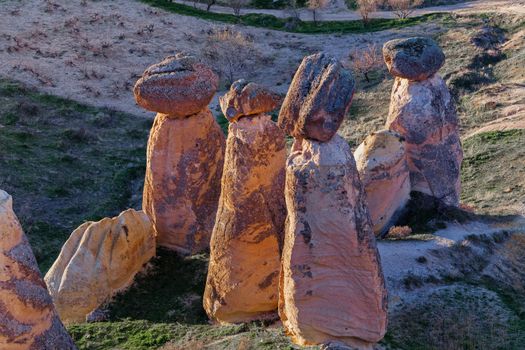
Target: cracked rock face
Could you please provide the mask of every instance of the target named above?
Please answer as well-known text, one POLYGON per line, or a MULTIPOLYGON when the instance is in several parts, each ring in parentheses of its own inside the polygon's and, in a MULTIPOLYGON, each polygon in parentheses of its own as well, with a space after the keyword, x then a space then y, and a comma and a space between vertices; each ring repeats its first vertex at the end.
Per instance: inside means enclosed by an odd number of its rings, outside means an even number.
POLYGON ((293 151, 287 160, 285 194, 288 212, 285 234, 280 282, 279 314, 287 333, 296 344, 305 345, 339 342, 362 349, 371 348, 372 344, 383 338, 387 323, 387 295, 374 235, 363 189, 350 148, 345 140, 337 135, 324 144, 311 140, 296 140, 293 151))
POLYGON ((220 97, 219 100, 222 111, 225 116, 230 122, 234 122, 242 116, 246 116, 270 112, 279 107, 282 102, 282 98, 280 95, 270 91, 261 85, 241 79, 232 84, 228 93, 220 97))
POLYGON ((374 233, 378 236, 384 235, 395 222, 401 213, 410 197, 410 179, 405 147, 403 138, 397 133, 386 130, 381 130, 370 135, 361 143, 354 153, 358 172, 366 193, 366 199, 372 221, 374 233))
POLYGON ((138 104, 147 109, 159 112, 156 117, 148 141, 146 174, 143 197, 143 209, 152 221, 157 237, 157 244, 184 254, 192 254, 208 248, 218 203, 224 155, 224 135, 208 107, 218 85, 218 78, 210 68, 198 62, 194 57, 178 54, 148 68, 135 87, 135 96, 138 104))
POLYGON ((172 118, 182 118, 199 112, 207 107, 216 92, 218 85, 218 76, 207 66, 199 62, 195 57, 181 54, 171 56, 159 63, 149 67, 135 85, 134 90, 135 99, 140 106, 148 110, 168 115, 172 118))
POLYGON ((389 114, 385 127, 402 135, 406 142, 406 147, 412 190, 421 192, 432 196, 444 202, 445 204, 455 206, 459 205, 460 189, 460 172, 463 155, 459 133, 458 120, 454 104, 444 81, 437 74, 425 81, 410 81, 406 79, 396 78, 392 90, 389 114))
POLYGON ((268 115, 257 115, 252 117, 244 117, 229 126, 224 169, 222 179, 222 190, 210 247, 210 260, 206 288, 204 296, 204 307, 211 320, 222 323, 235 323, 276 318, 277 314, 280 256, 286 211, 284 196, 284 188, 286 152, 284 134, 268 115))
POLYGON ((329 140, 334 136, 348 111, 353 97, 355 83, 351 73, 342 67, 336 59, 323 53, 318 53, 304 58, 295 75, 281 108, 278 122, 280 127, 288 134, 297 138, 306 138, 324 142, 329 140))
POLYGON ((389 71, 393 76, 406 79, 413 81, 421 81, 427 79, 436 73, 444 63, 445 57, 441 49, 435 41, 426 37, 414 37, 412 38, 391 40, 384 44, 383 49, 383 57, 389 71))
POLYGON ((162 114, 156 116, 148 142, 146 172, 143 199, 143 210, 148 214, 156 231, 158 244, 183 254, 195 253, 208 248, 219 199, 221 177, 224 159, 225 138, 223 133, 208 108, 185 119, 174 119, 162 114))
POLYGON ((96 222, 86 222, 76 229, 63 246, 59 256, 45 276, 45 280, 60 317, 66 322, 84 322, 88 314, 95 310, 114 295, 117 291, 127 288, 132 282, 134 277, 151 258, 155 256, 155 235, 150 221, 144 213, 130 209, 113 218, 106 218, 96 222))
POLYGON ((59 318, 47 289, 28 241, 24 234, 16 216, 12 209, 12 197, 0 189, 0 348, 12 350, 77 349, 59 318))

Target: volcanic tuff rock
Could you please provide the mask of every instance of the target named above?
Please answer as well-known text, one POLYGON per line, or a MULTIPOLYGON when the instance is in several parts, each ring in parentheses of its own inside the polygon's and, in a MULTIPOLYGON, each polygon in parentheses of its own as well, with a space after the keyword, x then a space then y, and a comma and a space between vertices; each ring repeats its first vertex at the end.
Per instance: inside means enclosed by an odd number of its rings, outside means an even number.
POLYGON ((230 122, 236 121, 238 117, 270 112, 277 108, 282 102, 282 98, 280 95, 270 91, 264 87, 256 83, 248 82, 241 78, 232 84, 229 91, 223 96, 219 97, 220 105, 223 113, 230 122))
POLYGON ((390 73, 394 76, 414 81, 419 81, 424 80, 430 77, 438 71, 444 63, 445 57, 441 49, 435 41, 429 38, 423 37, 414 37, 412 38, 391 40, 384 44, 383 49, 384 60, 390 73))
POLYGON ((212 237, 210 259, 207 282, 204 297, 204 308, 211 319, 219 322, 236 323, 277 317, 278 291, 278 281, 282 240, 286 215, 284 196, 284 188, 286 152, 284 134, 268 115, 261 114, 253 117, 244 117, 229 126, 224 169, 222 180, 222 189, 216 221, 212 237))
POLYGON ((385 335, 387 320, 386 291, 378 253, 363 190, 352 154, 346 141, 337 135, 325 143, 305 139, 295 141, 294 150, 287 160, 285 192, 288 214, 283 252, 280 285, 279 313, 287 334, 291 336, 293 341, 301 345, 329 343, 337 341, 364 349, 371 348, 371 344, 380 340, 385 335))
POLYGON ((463 155, 458 127, 458 121, 454 103, 444 82, 439 75, 435 74, 430 79, 422 81, 410 81, 406 79, 396 78, 392 90, 389 114, 386 124, 387 129, 395 131, 404 137, 406 144, 407 157, 410 173, 412 190, 422 192, 433 196, 441 200, 446 204, 455 206, 459 205, 460 187, 460 172, 463 155))
POLYGON ((218 85, 218 76, 207 66, 201 63, 194 57, 179 53, 175 56, 171 56, 159 63, 149 67, 135 85, 134 90, 135 99, 140 106, 148 110, 169 115, 172 118, 182 118, 197 113, 206 108, 216 92, 218 85))
POLYGON ((357 168, 366 193, 366 198, 372 221, 374 231, 376 235, 382 235, 395 223, 410 197, 410 184, 409 171, 406 157, 404 141, 397 133, 386 130, 382 130, 369 135, 354 152, 357 168))
POLYGON ((208 247, 214 224, 220 191, 220 184, 224 158, 225 139, 222 131, 208 108, 186 119, 173 119, 159 113, 156 117, 149 138, 147 152, 147 162, 143 201, 143 209, 151 219, 157 234, 157 241, 159 245, 175 250, 184 255, 201 251, 208 247))
POLYGON ((354 91, 355 83, 351 73, 342 67, 336 59, 323 53, 318 53, 304 58, 295 75, 281 108, 278 122, 280 127, 288 134, 297 138, 306 138, 321 141, 328 141, 336 133, 344 118, 350 106, 354 91))
POLYGON ((144 213, 130 209, 113 218, 105 218, 97 222, 86 222, 74 231, 64 245, 59 256, 45 277, 48 288, 61 318, 69 322, 83 322, 88 314, 95 310, 116 292, 129 286, 135 275, 155 254, 155 237, 151 223, 144 213))
POLYGON ((148 142, 146 174, 143 198, 143 209, 151 219, 158 237, 158 244, 185 254, 201 251, 208 247, 218 203, 224 154, 224 135, 207 106, 214 94, 218 84, 218 77, 206 66, 197 62, 194 58, 179 54, 147 69, 143 76, 135 85, 135 95, 138 103, 145 108, 158 111, 148 142))
POLYGON ((37 263, 30 246, 12 209, 12 197, 0 189, 0 349, 18 350, 77 349, 58 316, 40 273, 37 263))

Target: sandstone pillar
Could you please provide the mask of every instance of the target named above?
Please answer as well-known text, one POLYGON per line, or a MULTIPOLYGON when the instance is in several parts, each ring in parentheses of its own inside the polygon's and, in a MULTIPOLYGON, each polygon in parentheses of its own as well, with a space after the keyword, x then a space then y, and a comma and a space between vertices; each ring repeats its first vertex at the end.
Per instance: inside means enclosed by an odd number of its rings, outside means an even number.
POLYGON ((287 159, 285 194, 288 213, 285 235, 280 280, 279 313, 286 332, 295 343, 302 345, 326 344, 336 342, 361 348, 370 348, 385 335, 386 327, 386 291, 374 235, 363 189, 350 148, 345 140, 335 134, 350 106, 354 88, 353 77, 334 59, 322 53, 306 57, 303 61, 295 75, 279 116, 279 123, 290 134, 296 138, 292 152, 287 159))
POLYGON ((359 145, 354 154, 358 171, 366 193, 366 201, 369 209, 374 231, 377 236, 382 236, 395 222, 402 212, 410 197, 410 184, 409 171, 406 156, 404 141, 397 133, 386 130, 381 130, 370 135, 359 145))
POLYGON ((386 128, 400 134, 406 141, 407 158, 410 171, 411 189, 417 191, 433 196, 448 205, 459 206, 460 188, 460 172, 463 155, 459 133, 459 124, 454 103, 446 85, 437 72, 444 62, 445 57, 438 45, 430 38, 414 38, 393 40, 386 43, 383 48, 384 59, 391 74, 395 76, 386 128))
POLYGON ((157 234, 157 244, 172 249, 184 254, 191 254, 208 248, 217 208, 220 191, 220 184, 224 155, 224 135, 208 107, 218 85, 218 78, 210 69, 192 57, 178 54, 148 68, 135 85, 134 92, 138 104, 147 109, 158 112, 148 140, 147 162, 143 201, 143 209, 150 218, 157 234))
POLYGON ((24 234, 16 216, 12 209, 12 198, 5 192, 0 190, 0 348, 13 350, 48 349, 62 349, 66 350, 77 349, 59 318, 41 275, 35 258, 28 241, 24 234))
POLYGON ((211 240, 209 269, 204 297, 204 307, 211 320, 222 323, 248 322, 255 320, 276 318, 278 301, 278 280, 283 231, 286 214, 284 199, 284 170, 286 155, 284 134, 266 113, 276 108, 281 98, 258 85, 241 80, 234 83, 228 93, 220 99, 222 110, 230 122, 222 181, 222 188, 216 220, 211 240))

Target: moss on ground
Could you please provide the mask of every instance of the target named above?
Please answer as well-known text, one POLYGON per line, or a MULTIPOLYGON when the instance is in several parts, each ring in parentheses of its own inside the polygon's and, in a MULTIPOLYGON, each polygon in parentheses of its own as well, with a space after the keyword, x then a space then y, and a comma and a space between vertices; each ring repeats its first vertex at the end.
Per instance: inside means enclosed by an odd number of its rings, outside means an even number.
POLYGON ((525 179, 523 175, 525 171, 525 130, 509 130, 507 131, 496 131, 478 134, 465 140, 463 144, 464 152, 464 159, 462 169, 462 202, 474 207, 480 211, 486 213, 507 214, 519 212, 525 212, 525 179))

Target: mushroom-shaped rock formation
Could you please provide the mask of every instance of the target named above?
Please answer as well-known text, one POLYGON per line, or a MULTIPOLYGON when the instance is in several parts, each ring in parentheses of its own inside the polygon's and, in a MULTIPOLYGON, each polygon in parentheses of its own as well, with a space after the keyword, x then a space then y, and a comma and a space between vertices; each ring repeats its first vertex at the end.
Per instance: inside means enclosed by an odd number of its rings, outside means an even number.
POLYGON ((323 142, 330 140, 337 131, 343 120, 348 110, 353 96, 355 83, 352 74, 347 70, 343 68, 339 61, 323 53, 319 53, 305 57, 296 72, 279 114, 279 126, 287 133, 296 138, 306 138, 323 142))
MULTIPOLYGON (((417 81, 396 77, 391 95, 390 109, 386 124, 386 128, 400 134, 406 141, 407 158, 410 171, 411 187, 413 191, 418 191, 432 196, 446 204, 454 206, 459 205, 460 187, 460 172, 463 155, 459 133, 459 124, 454 103, 446 85, 437 73, 425 80, 417 81)), ((405 46, 413 43, 418 48, 417 41, 406 40, 405 46)), ((392 62, 396 65, 396 56, 391 56, 392 62)), ((443 55, 439 49, 438 60, 443 55)), ((386 42, 385 47, 391 45, 386 42)))
POLYGON ((138 81, 135 87, 135 95, 138 103, 145 108, 159 112, 155 119, 148 142, 146 173, 143 200, 143 209, 150 218, 156 231, 158 244, 183 254, 195 253, 208 248, 220 194, 220 184, 224 157, 225 137, 208 107, 210 101, 218 85, 218 77, 208 68, 191 57, 179 54, 147 69, 143 78, 138 81))
MULTIPOLYGON (((204 297, 204 307, 211 320, 222 323, 236 323, 277 317, 278 295, 278 282, 280 263, 280 256, 286 211, 284 199, 284 190, 286 151, 284 134, 265 112, 275 109, 275 103, 268 103, 264 96, 272 96, 270 92, 259 86, 254 94, 245 94, 245 90, 237 89, 240 82, 236 82, 223 100, 238 101, 243 99, 242 116, 237 115, 229 126, 222 182, 222 188, 217 215, 210 246, 210 260, 206 287, 204 297)), ((231 105, 224 103, 223 111, 226 115, 231 105)), ((248 83, 247 87, 257 85, 248 83)))
MULTIPOLYGON (((347 142, 336 134, 337 127, 331 131, 331 137, 325 142, 304 138, 305 134, 298 135, 287 161, 285 193, 288 214, 286 226, 279 286, 279 314, 287 333, 295 343, 302 345, 325 344, 337 342, 368 349, 385 335, 387 321, 385 285, 370 217, 365 199, 365 194, 354 159, 347 142)), ((337 110, 346 112, 350 105, 353 92, 341 87, 343 96, 337 96, 339 89, 324 89, 316 98, 320 101, 345 101, 337 110)), ((300 105, 289 105, 281 110, 280 119, 289 132, 301 128, 305 120, 311 120, 307 114, 304 118, 288 119, 289 115, 282 111, 301 109, 300 105)), ((322 57, 329 67, 338 65, 334 59, 319 54, 305 58, 297 73, 301 78, 294 77, 294 81, 303 79, 304 67, 322 57)), ((317 86, 320 77, 309 73, 302 85, 292 84, 288 94, 292 96, 300 96, 301 86, 317 86)), ((340 69, 330 75, 332 81, 353 81, 347 72, 340 69), (345 75, 344 79, 337 75, 345 75)), ((308 135, 324 134, 325 124, 310 124, 308 135)), ((301 104, 301 99, 287 99, 290 103, 301 104)), ((318 109, 325 110, 331 107, 321 105, 318 109)))
POLYGON ((182 118, 199 112, 207 107, 213 97, 218 86, 218 77, 209 67, 201 63, 194 57, 179 53, 177 55, 168 57, 160 63, 150 66, 143 74, 134 87, 134 92, 137 103, 142 107, 148 110, 168 115, 173 118, 182 118))
POLYGON ((12 197, 0 189, 0 348, 12 350, 51 349, 62 349, 67 350, 77 349, 59 318, 47 289, 28 241, 24 234, 12 207, 12 197))
POLYGON ((45 276, 45 280, 60 317, 66 322, 83 322, 88 314, 95 310, 117 292, 126 288, 132 283, 134 277, 155 254, 155 236, 151 223, 146 214, 130 209, 113 218, 105 218, 97 222, 86 222, 76 229, 63 246, 59 256, 45 276))
POLYGON ((270 91, 261 85, 241 79, 242 80, 235 81, 231 86, 229 92, 219 98, 221 108, 225 116, 230 122, 234 122, 240 117, 270 112, 277 108, 282 102, 282 98, 280 95, 270 91))
POLYGON ((367 202, 375 234, 380 237, 393 225, 402 212, 410 197, 410 179, 403 138, 395 132, 385 130, 381 130, 366 137, 356 150, 354 154, 358 171, 366 193, 367 202))
POLYGON ((397 39, 389 41, 383 46, 383 52, 384 60, 390 73, 396 77, 407 79, 413 81, 419 81, 426 80, 437 72, 444 63, 445 57, 441 49, 435 41, 426 37, 415 37, 406 39, 397 39))

